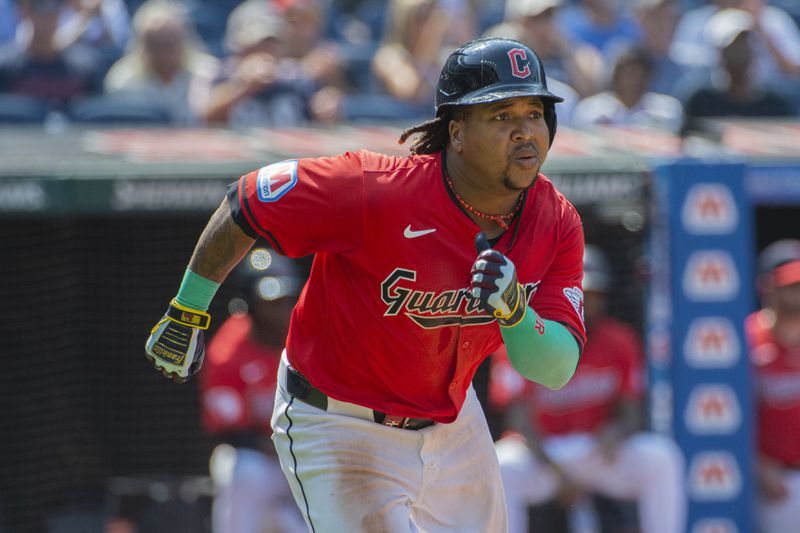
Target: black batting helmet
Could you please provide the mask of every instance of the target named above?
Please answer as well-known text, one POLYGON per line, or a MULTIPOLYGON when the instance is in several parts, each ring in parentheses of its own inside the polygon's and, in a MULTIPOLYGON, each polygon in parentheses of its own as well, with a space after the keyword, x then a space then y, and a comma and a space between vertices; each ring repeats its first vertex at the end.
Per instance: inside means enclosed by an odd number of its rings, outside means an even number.
POLYGON ((447 58, 436 87, 436 115, 440 115, 442 110, 450 106, 479 104, 519 96, 540 96, 544 104, 544 117, 549 129, 551 146, 555 135, 557 124, 555 105, 564 99, 548 91, 544 68, 539 58, 529 47, 515 40, 499 38, 487 38, 472 41, 457 49, 447 58))

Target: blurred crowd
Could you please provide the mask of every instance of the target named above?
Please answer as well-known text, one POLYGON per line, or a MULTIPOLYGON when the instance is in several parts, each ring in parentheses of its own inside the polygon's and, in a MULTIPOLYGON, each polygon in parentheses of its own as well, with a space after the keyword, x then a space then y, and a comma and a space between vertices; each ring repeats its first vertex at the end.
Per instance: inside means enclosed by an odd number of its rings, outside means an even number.
POLYGON ((157 124, 180 126, 290 126, 314 123, 415 120, 433 115, 433 92, 444 57, 458 45, 481 36, 513 37, 532 47, 543 59, 552 90, 566 99, 559 109, 559 123, 581 128, 607 124, 683 133, 701 126, 703 117, 793 117, 800 115, 800 4, 791 0, 461 0, 151 0, 0 0, 0 123, 44 123, 48 121, 157 124))

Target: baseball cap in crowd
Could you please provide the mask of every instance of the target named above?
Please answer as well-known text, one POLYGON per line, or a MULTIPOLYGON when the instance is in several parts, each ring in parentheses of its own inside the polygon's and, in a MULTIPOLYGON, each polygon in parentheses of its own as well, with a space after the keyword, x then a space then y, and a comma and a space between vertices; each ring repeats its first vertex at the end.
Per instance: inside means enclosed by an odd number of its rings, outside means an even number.
POLYGON ((262 0, 247 0, 232 11, 228 18, 226 27, 225 40, 226 47, 233 52, 239 52, 257 44, 268 38, 273 38, 281 40, 287 35, 288 25, 281 15, 273 11, 267 3, 262 0))
POLYGON ((707 22, 704 28, 704 36, 707 42, 720 49, 725 48, 732 44, 739 35, 745 32, 751 32, 754 28, 754 21, 752 15, 748 12, 741 9, 733 8, 727 8, 719 11, 712 16, 707 22))
POLYGON ((583 262, 584 272, 582 285, 583 291, 608 292, 611 286, 611 273, 609 264, 603 252, 597 247, 593 245, 586 245, 584 251, 584 257, 583 262))
POLYGON ((507 0, 505 16, 506 20, 512 20, 528 16, 537 16, 549 9, 557 8, 562 5, 563 0, 507 0))
POLYGON ((758 264, 758 269, 761 276, 771 276, 774 286, 785 286, 800 282, 800 240, 788 239, 784 239, 775 242, 766 247, 759 255, 758 264))

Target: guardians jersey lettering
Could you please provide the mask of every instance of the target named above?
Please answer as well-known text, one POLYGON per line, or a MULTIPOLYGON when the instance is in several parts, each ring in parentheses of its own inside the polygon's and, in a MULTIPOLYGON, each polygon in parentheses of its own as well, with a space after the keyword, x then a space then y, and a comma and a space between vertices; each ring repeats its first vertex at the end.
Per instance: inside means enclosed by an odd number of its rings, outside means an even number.
MULTIPOLYGON (((416 281, 417 273, 412 270, 397 268, 381 284, 381 298, 388 307, 383 316, 395 316, 401 312, 422 328, 427 329, 458 325, 467 326, 487 324, 497 320, 492 316, 485 313, 479 308, 479 301, 469 294, 469 288, 440 292, 415 290, 400 285, 403 280, 416 281)), ((529 303, 540 282, 523 284, 526 295, 526 305, 529 303)))
MULTIPOLYGON (((395 157, 362 151, 338 156, 297 160, 295 184, 288 188, 288 171, 270 173, 269 197, 280 195, 275 201, 264 201, 256 170, 244 176, 229 191, 229 203, 234 220, 249 234, 267 237, 279 251, 291 257, 315 254, 311 274, 293 313, 287 341, 287 360, 329 397, 404 417, 430 418, 443 423, 456 419, 476 369, 484 358, 503 344, 499 326, 467 296, 471 269, 476 257, 474 239, 480 229, 449 194, 442 167, 441 154, 395 157)), ((581 347, 586 339, 581 316, 562 290, 580 286, 582 275, 583 237, 581 220, 572 206, 541 173, 526 195, 513 226, 492 245, 516 264, 519 283, 525 285, 530 306, 544 319, 560 322, 570 329, 581 347)))

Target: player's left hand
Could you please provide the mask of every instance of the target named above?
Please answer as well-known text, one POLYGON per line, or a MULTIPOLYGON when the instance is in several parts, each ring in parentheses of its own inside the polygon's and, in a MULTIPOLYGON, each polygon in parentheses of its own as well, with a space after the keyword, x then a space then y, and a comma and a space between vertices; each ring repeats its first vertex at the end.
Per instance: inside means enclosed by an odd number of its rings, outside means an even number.
POLYGON ((177 383, 183 383, 193 374, 201 369, 205 353, 204 332, 210 324, 210 315, 205 312, 183 306, 173 300, 165 314, 152 330, 150 335, 146 342, 145 351, 146 358, 166 377, 177 383))
POLYGON ((509 327, 517 324, 523 319, 527 307, 522 286, 518 283, 515 266, 506 255, 491 248, 485 235, 480 231, 476 237, 476 248, 479 254, 471 269, 471 277, 470 294, 481 302, 484 307, 497 319, 501 326, 509 327))

